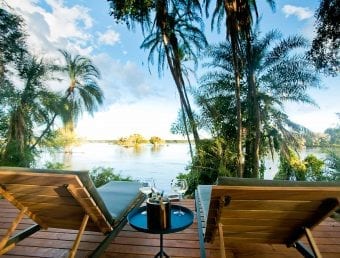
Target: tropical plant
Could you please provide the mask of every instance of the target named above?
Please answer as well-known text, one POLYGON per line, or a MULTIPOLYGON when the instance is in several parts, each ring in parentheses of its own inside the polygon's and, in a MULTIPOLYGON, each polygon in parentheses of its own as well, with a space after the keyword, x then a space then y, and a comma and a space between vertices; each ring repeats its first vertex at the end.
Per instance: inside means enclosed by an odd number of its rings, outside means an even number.
POLYGON ((334 177, 335 180, 340 180, 340 155, 338 150, 338 152, 335 150, 330 150, 327 155, 326 162, 326 163, 331 171, 330 172, 334 177))
MULTIPOLYGON (((253 60, 257 62, 254 66, 257 77, 258 98, 260 110, 261 143, 259 153, 261 159, 273 152, 288 153, 289 148, 297 149, 301 144, 301 133, 308 130, 289 120, 283 109, 284 103, 288 101, 310 103, 314 103, 307 93, 308 88, 318 86, 318 78, 303 55, 297 54, 297 50, 306 45, 306 41, 296 36, 281 40, 279 32, 273 31, 261 38, 254 32, 253 49, 253 60)), ((222 138, 228 142, 227 147, 231 153, 236 153, 237 139, 237 119, 235 115, 236 103, 233 93, 234 89, 232 51, 231 43, 225 42, 208 49, 207 56, 211 58, 210 62, 206 65, 209 70, 201 79, 200 87, 197 92, 196 99, 201 109, 202 118, 198 121, 204 121, 203 125, 213 137, 222 138)), ((240 100, 243 107, 247 106, 247 85, 248 81, 245 69, 240 71, 241 76, 240 83, 242 94, 240 100)), ((251 156, 246 156, 245 177, 254 177, 251 156)), ((247 143, 253 138, 247 131, 243 131, 246 140, 242 147, 248 149, 247 143)), ((247 109, 243 108, 242 117, 246 120, 250 116, 247 109)), ((229 154, 229 168, 238 164, 233 161, 233 156, 229 154)), ((261 176, 258 172, 255 177, 261 176)))
POLYGON ((43 60, 27 55, 21 60, 21 64, 18 70, 18 75, 23 85, 12 86, 12 90, 8 92, 6 97, 12 101, 3 106, 4 114, 3 118, 7 121, 7 125, 4 131, 4 144, 1 153, 1 165, 7 165, 24 166, 28 167, 32 165, 34 161, 34 157, 37 151, 34 144, 37 134, 37 128, 44 128, 54 114, 60 114, 63 107, 60 95, 50 91, 46 84, 54 70, 54 66, 44 63, 43 60))
POLYGON ((310 58, 318 69, 323 71, 327 74, 335 76, 339 74, 340 68, 339 58, 340 40, 340 31, 339 27, 340 13, 340 0, 321 0, 320 5, 315 14, 316 20, 315 26, 316 28, 316 35, 312 42, 312 46, 308 54, 310 58))
MULTIPOLYGON (((253 145, 252 148, 254 176, 258 174, 259 163, 260 119, 259 108, 257 98, 257 91, 254 70, 252 64, 252 45, 251 41, 252 35, 252 10, 255 10, 256 17, 258 17, 256 1, 244 0, 228 0, 224 1, 216 1, 215 9, 214 9, 212 21, 212 30, 215 20, 219 29, 225 15, 226 34, 226 38, 230 40, 232 52, 232 62, 234 73, 237 122, 237 145, 238 167, 238 176, 243 178, 244 168, 244 157, 242 147, 242 137, 243 129, 242 120, 240 82, 241 76, 240 71, 245 63, 247 68, 248 90, 248 121, 254 120, 247 125, 248 134, 255 135, 249 144, 253 145), (246 59, 242 62, 240 55, 242 50, 241 46, 242 41, 246 43, 246 59)), ((211 2, 210 0, 205 0, 207 14, 211 2)), ((271 0, 267 0, 273 10, 276 1, 271 0)))
MULTIPOLYGON (((284 103, 289 102, 305 103, 315 105, 314 101, 310 97, 307 93, 307 89, 320 86, 318 76, 301 50, 307 47, 307 41, 303 38, 299 36, 293 36, 283 39, 280 33, 276 31, 271 31, 261 38, 253 32, 252 51, 253 55, 252 60, 252 68, 256 74, 257 104, 260 108, 259 113, 260 121, 249 119, 249 123, 261 123, 255 127, 263 128, 260 132, 260 145, 265 144, 264 139, 267 139, 267 146, 270 146, 273 153, 273 137, 276 136, 276 141, 280 141, 280 145, 283 150, 287 150, 286 144, 289 143, 296 148, 300 144, 297 135, 309 130, 290 121, 283 111, 284 103)), ((258 169, 253 168, 258 159, 249 161, 251 165, 246 167, 248 176, 254 177, 258 177, 258 169)), ((247 149, 247 156, 254 157, 251 153, 256 150, 250 146, 250 150, 247 149)), ((250 132, 246 132, 251 135, 246 137, 252 141, 253 137, 250 132)), ((258 151, 261 159, 261 151, 260 147, 258 151)), ((249 118, 252 115, 248 114, 249 118)))
POLYGON ((97 188, 111 181, 132 181, 131 177, 127 176, 128 177, 124 177, 119 174, 115 174, 115 172, 113 168, 107 167, 95 167, 97 168, 93 168, 90 172, 90 176, 94 184, 97 188))
POLYGON ((307 171, 306 165, 299 157, 296 152, 291 149, 289 149, 288 154, 282 155, 280 155, 280 157, 279 172, 275 175, 274 179, 286 180, 295 181, 305 181, 306 179, 306 169, 307 171))
MULTIPOLYGON (((335 128, 327 128, 325 131, 325 135, 326 133, 329 137, 329 144, 335 146, 340 146, 340 124, 339 122, 335 128)), ((339 121, 340 122, 340 113, 336 113, 339 121)))
POLYGON ((65 93, 65 98, 70 102, 69 118, 65 123, 65 130, 71 133, 74 133, 75 124, 80 115, 85 111, 92 115, 103 102, 103 92, 99 87, 97 81, 100 77, 100 72, 89 58, 78 55, 73 56, 65 50, 60 50, 66 62, 65 66, 61 67, 61 71, 68 75, 69 83, 65 93))
POLYGON ((5 10, 0 7, 0 77, 1 87, 3 82, 5 74, 8 74, 9 70, 7 69, 7 65, 14 64, 19 64, 21 59, 23 55, 27 53, 26 46, 25 38, 25 34, 23 28, 23 22, 20 17, 5 10))
POLYGON ((288 180, 297 181, 330 181, 339 180, 339 173, 335 170, 334 172, 331 168, 332 164, 328 164, 330 167, 325 166, 329 163, 329 160, 324 161, 320 159, 318 159, 315 155, 311 154, 307 156, 302 160, 299 157, 296 152, 291 149, 289 151, 289 156, 283 154, 280 159, 279 172, 275 175, 274 179, 288 180))
MULTIPOLYGON (((160 74, 163 71, 166 60, 178 91, 183 112, 188 118, 191 130, 193 134, 196 146, 197 148, 199 141, 199 136, 196 123, 187 93, 187 86, 185 82, 185 75, 187 71, 183 65, 184 60, 197 61, 196 53, 208 44, 201 30, 193 25, 196 23, 202 24, 200 17, 196 14, 195 10, 200 9, 198 1, 169 1, 165 0, 157 1, 125 1, 124 4, 110 0, 110 5, 112 9, 112 14, 117 21, 123 21, 129 26, 135 23, 139 23, 142 27, 143 32, 147 31, 150 33, 145 38, 140 48, 150 49, 149 60, 151 64, 154 62, 154 55, 157 54, 158 69, 160 74), (152 21, 151 17, 152 13, 154 16, 152 21)), ((189 144, 190 139, 188 135, 189 144)))

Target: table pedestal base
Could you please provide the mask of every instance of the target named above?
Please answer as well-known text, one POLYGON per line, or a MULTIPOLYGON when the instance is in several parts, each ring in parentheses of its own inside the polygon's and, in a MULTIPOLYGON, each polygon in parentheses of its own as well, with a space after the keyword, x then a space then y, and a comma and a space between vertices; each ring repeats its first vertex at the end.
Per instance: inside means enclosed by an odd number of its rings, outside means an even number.
POLYGON ((171 256, 168 256, 164 251, 160 252, 162 251, 158 252, 154 257, 156 258, 161 257, 159 258, 165 257, 169 258, 171 256))
POLYGON ((163 234, 160 234, 160 251, 154 256, 155 258, 160 257, 160 258, 165 257, 169 257, 163 249, 163 234))

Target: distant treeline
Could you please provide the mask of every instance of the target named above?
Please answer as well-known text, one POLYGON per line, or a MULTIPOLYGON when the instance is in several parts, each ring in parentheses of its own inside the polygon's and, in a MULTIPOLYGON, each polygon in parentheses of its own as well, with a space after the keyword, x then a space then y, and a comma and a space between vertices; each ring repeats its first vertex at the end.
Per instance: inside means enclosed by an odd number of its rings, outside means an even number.
MULTIPOLYGON (((119 142, 119 140, 85 140, 85 142, 92 143, 103 143, 118 144, 119 142)), ((166 144, 167 143, 187 143, 187 140, 164 140, 166 144)))

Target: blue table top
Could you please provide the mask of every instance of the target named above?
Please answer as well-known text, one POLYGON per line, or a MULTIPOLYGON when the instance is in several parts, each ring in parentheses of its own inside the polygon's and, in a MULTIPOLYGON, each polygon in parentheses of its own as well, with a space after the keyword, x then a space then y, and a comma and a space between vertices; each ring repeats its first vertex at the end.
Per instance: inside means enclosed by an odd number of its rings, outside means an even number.
POLYGON ((129 213, 127 217, 129 224, 134 228, 139 231, 148 233, 159 234, 166 234, 181 231, 185 229, 190 226, 193 222, 194 216, 193 212, 189 209, 185 207, 177 205, 171 205, 171 223, 170 228, 162 230, 152 230, 148 229, 147 224, 147 214, 140 214, 146 210, 146 206, 141 207, 134 210, 129 213), (173 213, 175 211, 180 209, 185 214, 180 216, 173 213))

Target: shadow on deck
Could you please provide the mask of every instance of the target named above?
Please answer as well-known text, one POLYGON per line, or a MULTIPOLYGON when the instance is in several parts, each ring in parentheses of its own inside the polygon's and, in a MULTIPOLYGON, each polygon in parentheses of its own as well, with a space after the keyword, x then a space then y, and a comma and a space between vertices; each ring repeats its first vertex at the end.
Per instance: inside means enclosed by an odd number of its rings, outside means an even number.
MULTIPOLYGON (((9 257, 13 258, 26 257, 67 257, 70 248, 71 248, 77 232, 74 230, 65 230, 51 228, 47 230, 42 230, 22 241, 13 249, 1 257, 9 257)), ((132 228, 127 224, 109 246, 102 257, 117 257, 132 258, 153 257, 159 250, 159 236, 157 235, 138 232, 132 228)), ((186 230, 178 233, 168 234, 164 236, 164 248, 171 257, 200 257, 200 252, 197 223, 196 218, 194 224, 186 230)), ((283 245, 264 245, 245 243, 232 243, 226 248, 227 257, 302 257, 295 249, 287 247, 283 245)), ((321 252, 324 257, 340 257, 340 223, 329 218, 323 222, 313 230, 313 234, 321 252)), ((76 257, 85 257, 93 251, 104 238, 103 234, 92 232, 85 232, 82 238, 76 257)), ((19 211, 5 200, 0 200, 0 240, 19 211)), ((219 257, 219 244, 217 240, 212 244, 206 244, 206 251, 207 257, 219 257)), ((25 228, 33 223, 29 218, 24 218, 18 227, 18 231, 25 228)), ((193 210, 194 210, 194 200, 184 200, 181 204, 193 210)))

